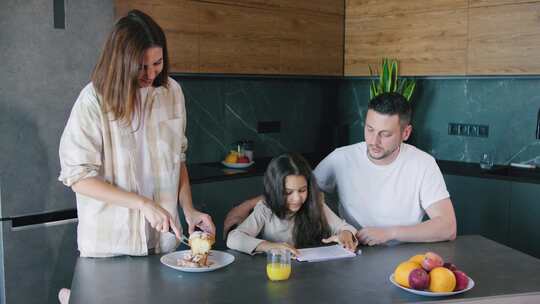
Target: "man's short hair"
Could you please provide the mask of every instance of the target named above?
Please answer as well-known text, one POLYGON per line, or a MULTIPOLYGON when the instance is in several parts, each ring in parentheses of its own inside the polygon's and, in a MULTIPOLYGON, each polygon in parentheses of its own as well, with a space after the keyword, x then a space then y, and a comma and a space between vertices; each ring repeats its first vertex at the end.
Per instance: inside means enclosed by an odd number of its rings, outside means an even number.
POLYGON ((392 92, 393 93, 383 93, 378 95, 370 100, 368 104, 368 110, 373 110, 381 114, 390 115, 398 115, 400 122, 401 126, 403 127, 409 124, 411 120, 412 112, 412 108, 410 102, 405 99, 401 94, 392 92))

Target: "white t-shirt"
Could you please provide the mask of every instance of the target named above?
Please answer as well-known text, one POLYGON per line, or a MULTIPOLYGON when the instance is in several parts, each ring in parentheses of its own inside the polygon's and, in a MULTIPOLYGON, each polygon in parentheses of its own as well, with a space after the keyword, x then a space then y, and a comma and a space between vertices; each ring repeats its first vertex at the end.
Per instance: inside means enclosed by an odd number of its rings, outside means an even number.
POLYGON ((323 160, 314 171, 319 187, 325 192, 333 192, 337 189, 340 201, 340 212, 347 222, 358 228, 365 227, 381 227, 413 225, 421 222, 427 208, 434 203, 449 197, 443 177, 433 157, 411 145, 402 143, 397 158, 389 165, 375 165, 367 156, 365 141, 336 149, 323 160))

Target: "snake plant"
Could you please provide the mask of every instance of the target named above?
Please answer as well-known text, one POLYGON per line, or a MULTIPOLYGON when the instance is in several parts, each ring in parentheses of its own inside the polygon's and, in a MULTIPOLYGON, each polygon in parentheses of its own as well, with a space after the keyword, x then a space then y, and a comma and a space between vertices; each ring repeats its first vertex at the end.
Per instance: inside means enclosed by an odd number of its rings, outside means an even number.
MULTIPOLYGON (((376 80, 372 80, 370 87, 370 99, 382 93, 391 92, 395 92, 404 96, 406 100, 410 102, 413 93, 416 85, 416 81, 412 79, 398 79, 398 61, 394 59, 384 58, 383 57, 379 70, 378 84, 376 80)), ((369 68, 371 77, 374 75, 370 65, 369 68)))

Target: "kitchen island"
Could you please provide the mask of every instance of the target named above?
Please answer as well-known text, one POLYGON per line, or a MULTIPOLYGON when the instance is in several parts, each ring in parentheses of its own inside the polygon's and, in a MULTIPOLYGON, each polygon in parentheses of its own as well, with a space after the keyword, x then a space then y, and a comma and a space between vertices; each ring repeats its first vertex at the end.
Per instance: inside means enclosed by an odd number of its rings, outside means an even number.
POLYGON ((362 247, 362 253, 354 258, 312 263, 294 261, 292 275, 288 281, 272 282, 267 279, 265 271, 266 260, 264 255, 251 256, 229 250, 235 257, 235 262, 226 267, 212 272, 198 273, 185 273, 160 264, 160 255, 144 257, 121 257, 100 259, 78 258, 72 285, 71 303, 158 303, 162 304, 169 303, 404 303, 428 301, 483 303, 540 303, 540 260, 480 236, 459 236, 456 241, 451 242, 404 244, 389 246, 362 247), (454 263, 475 281, 476 286, 468 292, 450 297, 437 298, 414 295, 392 285, 389 278, 397 265, 411 256, 426 251, 436 251, 446 260, 454 263))

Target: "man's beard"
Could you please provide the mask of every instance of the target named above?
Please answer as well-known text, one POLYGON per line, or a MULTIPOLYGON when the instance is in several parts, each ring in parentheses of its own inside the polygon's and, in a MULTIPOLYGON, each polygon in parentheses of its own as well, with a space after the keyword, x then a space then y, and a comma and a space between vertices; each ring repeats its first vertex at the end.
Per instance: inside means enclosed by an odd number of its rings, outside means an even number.
POLYGON ((370 159, 377 160, 382 160, 393 154, 399 147, 399 145, 398 145, 391 150, 385 150, 382 148, 378 148, 378 147, 376 148, 383 151, 383 153, 379 156, 375 157, 371 152, 370 146, 371 147, 373 146, 369 145, 368 146, 367 153, 370 159))

